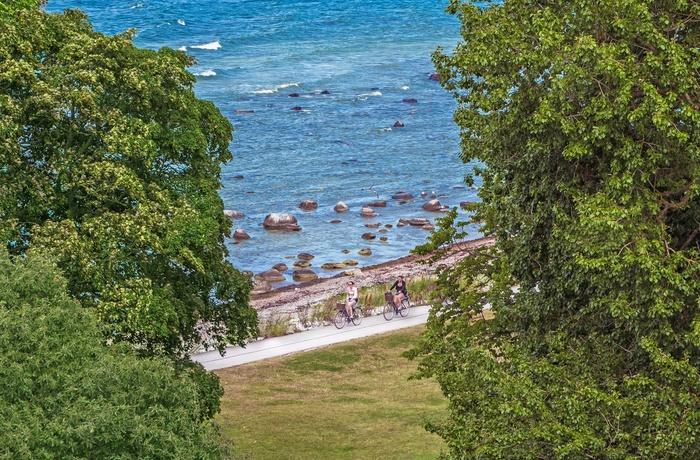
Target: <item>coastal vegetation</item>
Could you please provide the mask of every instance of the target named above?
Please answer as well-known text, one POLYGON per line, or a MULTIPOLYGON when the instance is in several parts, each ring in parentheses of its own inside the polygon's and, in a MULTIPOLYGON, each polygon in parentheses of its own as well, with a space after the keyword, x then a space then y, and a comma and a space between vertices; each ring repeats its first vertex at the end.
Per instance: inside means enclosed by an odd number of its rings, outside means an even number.
POLYGON ((217 459, 227 455, 211 419, 213 405, 218 408, 218 384, 204 392, 198 382, 204 374, 200 367, 185 367, 165 357, 142 358, 130 344, 123 342, 104 347, 103 327, 90 312, 69 296, 66 281, 57 267, 35 251, 26 258, 10 258, 6 252, 0 256, 0 411, 0 459, 33 458, 57 459, 78 458, 125 459, 217 459), (216 398, 215 405, 207 399, 216 398))
MULTIPOLYGON (((422 343, 412 351, 424 378, 435 378, 449 402, 449 419, 429 425, 448 445, 442 459, 610 458, 698 458, 700 454, 700 341, 698 336, 700 288, 700 58, 700 10, 696 2, 656 1, 539 1, 507 0, 485 7, 453 0, 448 10, 462 21, 462 42, 450 55, 438 49, 433 58, 443 86, 458 99, 455 120, 462 130, 462 160, 478 162, 472 176, 482 177, 481 203, 470 205, 485 234, 497 237, 494 247, 483 247, 454 267, 440 267, 434 304, 422 343), (473 316, 489 306, 495 314, 491 321, 472 321, 473 316)), ((439 229, 419 251, 427 253, 464 236, 464 225, 453 210, 440 221, 439 229)))
POLYGON ((240 344, 257 333, 257 313, 249 304, 250 279, 227 262, 224 238, 231 233, 219 194, 221 165, 231 159, 232 126, 212 103, 198 99, 193 92, 194 76, 186 70, 194 61, 183 52, 165 48, 157 52, 133 46, 134 30, 110 37, 94 31, 85 14, 75 9, 49 15, 40 9, 41 1, 0 1, 0 242, 0 456, 10 458, 220 458, 224 451, 211 419, 218 411, 222 392, 218 377, 188 359, 188 351, 200 345, 222 349, 228 344, 240 344))
POLYGON ((15 257, 38 249, 52 256, 66 275, 70 294, 97 315, 107 327, 111 340, 132 342, 145 353, 181 357, 198 344, 204 345, 198 327, 202 322, 209 325, 207 344, 222 350, 228 344, 240 344, 256 332, 256 314, 247 301, 252 282, 228 262, 224 238, 230 234, 230 220, 223 215, 223 203, 219 196, 221 164, 231 160, 232 126, 212 103, 198 99, 193 92, 194 77, 186 68, 194 62, 186 53, 166 48, 156 51, 135 48, 132 42, 134 30, 110 37, 93 31, 86 15, 72 9, 60 14, 47 14, 38 9, 21 10, 1 17, 0 46, 0 237, 15 257))

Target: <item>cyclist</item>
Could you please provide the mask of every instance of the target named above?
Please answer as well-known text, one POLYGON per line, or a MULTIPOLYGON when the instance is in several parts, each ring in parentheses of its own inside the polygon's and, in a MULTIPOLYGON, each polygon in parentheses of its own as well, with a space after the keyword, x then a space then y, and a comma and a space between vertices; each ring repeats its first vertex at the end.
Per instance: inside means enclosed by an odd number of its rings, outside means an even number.
POLYGON ((347 292, 346 309, 347 317, 352 319, 353 315, 353 309, 357 304, 359 297, 358 290, 353 281, 349 281, 347 285, 347 292))
POLYGON ((403 276, 399 275, 394 283, 390 288, 390 290, 396 289, 396 293, 394 296, 394 304, 397 308, 400 307, 402 300, 408 297, 407 289, 406 287, 406 283, 403 276))

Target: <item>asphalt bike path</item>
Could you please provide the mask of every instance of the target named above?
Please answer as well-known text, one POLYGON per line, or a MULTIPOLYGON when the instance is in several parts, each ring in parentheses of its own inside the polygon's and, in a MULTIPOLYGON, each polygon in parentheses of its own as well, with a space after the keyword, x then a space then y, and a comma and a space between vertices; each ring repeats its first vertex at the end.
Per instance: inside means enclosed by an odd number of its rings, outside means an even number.
POLYGON ((304 351, 351 340, 401 329, 426 323, 430 306, 419 306, 411 308, 407 317, 396 316, 391 321, 386 321, 381 314, 376 316, 364 317, 360 325, 356 326, 351 323, 346 324, 344 328, 339 330, 332 325, 316 328, 280 337, 266 339, 249 343, 245 347, 229 346, 222 357, 217 351, 202 352, 192 356, 192 360, 201 363, 206 370, 216 370, 289 354, 304 351))

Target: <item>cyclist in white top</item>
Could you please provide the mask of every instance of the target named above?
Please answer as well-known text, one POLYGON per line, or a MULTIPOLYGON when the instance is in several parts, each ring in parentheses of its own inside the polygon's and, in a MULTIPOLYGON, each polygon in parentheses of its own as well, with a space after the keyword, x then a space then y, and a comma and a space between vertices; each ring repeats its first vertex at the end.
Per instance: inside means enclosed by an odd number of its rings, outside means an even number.
POLYGON ((358 290, 353 281, 349 281, 347 287, 347 294, 346 307, 346 311, 348 318, 352 318, 353 314, 353 309, 357 304, 359 297, 358 290))

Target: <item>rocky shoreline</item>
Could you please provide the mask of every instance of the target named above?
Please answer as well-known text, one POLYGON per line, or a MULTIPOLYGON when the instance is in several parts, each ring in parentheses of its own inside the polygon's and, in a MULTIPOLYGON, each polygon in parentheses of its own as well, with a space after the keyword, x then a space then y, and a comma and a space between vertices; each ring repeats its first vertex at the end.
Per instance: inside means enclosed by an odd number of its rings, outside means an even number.
MULTIPOLYGON (((267 293, 251 297, 251 305, 256 309, 261 320, 276 315, 289 314, 290 316, 305 306, 317 304, 330 297, 345 290, 345 285, 350 276, 344 273, 328 278, 320 278, 293 285, 284 286, 267 293)), ((389 287, 399 274, 409 278, 416 276, 434 273, 435 267, 422 262, 429 256, 410 255, 398 259, 353 270, 352 278, 359 287, 385 284, 389 287)), ((494 238, 482 238, 455 244, 449 247, 445 255, 439 260, 439 264, 453 265, 469 255, 474 249, 494 244, 494 238)))

